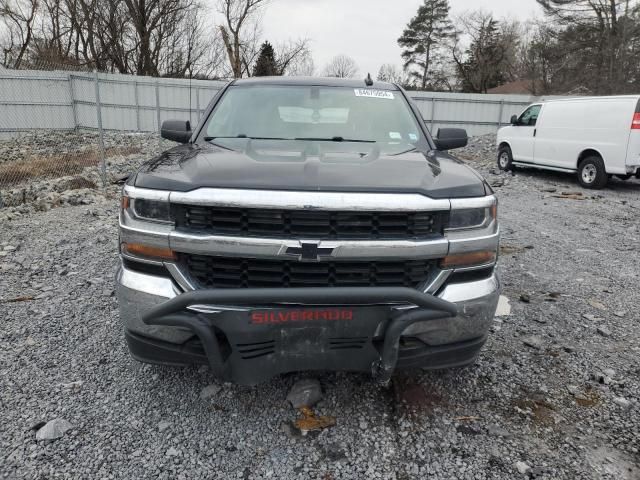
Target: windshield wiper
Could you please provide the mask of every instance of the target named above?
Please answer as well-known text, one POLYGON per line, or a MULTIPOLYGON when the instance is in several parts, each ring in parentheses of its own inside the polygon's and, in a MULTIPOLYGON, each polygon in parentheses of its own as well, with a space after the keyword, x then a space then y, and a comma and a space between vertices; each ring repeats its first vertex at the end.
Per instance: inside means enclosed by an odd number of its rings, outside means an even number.
POLYGON ((295 138, 273 137, 260 137, 248 136, 245 134, 240 134, 236 136, 210 136, 204 137, 204 140, 210 142, 217 139, 244 139, 259 140, 298 141, 308 141, 331 142, 341 142, 364 143, 378 143, 374 140, 350 139, 339 136, 329 137, 331 138, 313 137, 299 137, 295 138))
POLYGON ((235 136, 212 136, 204 137, 204 141, 210 141, 218 139, 241 139, 262 140, 294 140, 290 138, 272 137, 258 137, 248 136, 245 134, 240 134, 235 136))
POLYGON ((218 139, 223 139, 240 138, 244 138, 246 137, 238 136, 206 136, 205 138, 204 136, 204 141, 208 141, 209 142, 218 139))
POLYGON ((293 140, 292 138, 274 137, 246 137, 253 140, 293 140))
POLYGON ((376 143, 376 140, 347 139, 340 136, 336 136, 329 138, 301 137, 295 138, 295 140, 304 141, 318 141, 323 142, 323 141, 327 142, 331 141, 332 142, 342 142, 365 143, 376 143))
POLYGON ((204 137, 204 141, 205 141, 215 146, 223 149, 232 151, 233 149, 227 146, 226 146, 214 141, 214 140, 218 139, 229 138, 236 138, 234 137, 204 137))
POLYGON ((396 153, 392 153, 388 155, 390 156, 397 156, 412 152, 418 149, 416 148, 418 147, 412 147, 414 148, 407 149, 407 150, 396 153))

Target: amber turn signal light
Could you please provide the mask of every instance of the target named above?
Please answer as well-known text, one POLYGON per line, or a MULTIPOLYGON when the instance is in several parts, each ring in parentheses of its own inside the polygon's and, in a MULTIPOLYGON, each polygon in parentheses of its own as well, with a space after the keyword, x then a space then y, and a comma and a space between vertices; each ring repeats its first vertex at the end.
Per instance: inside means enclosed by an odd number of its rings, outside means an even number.
POLYGON ((128 196, 124 195, 122 195, 121 200, 121 206, 122 210, 124 210, 128 209, 130 204, 130 200, 128 196))
POLYGON ((496 261, 496 251, 482 251, 480 252, 475 252, 451 255, 443 258, 440 263, 441 268, 461 268, 489 264, 496 261))
POLYGON ((122 243, 122 249, 123 253, 131 254, 131 255, 156 259, 163 260, 176 260, 176 255, 171 249, 162 247, 157 247, 136 243, 122 243))

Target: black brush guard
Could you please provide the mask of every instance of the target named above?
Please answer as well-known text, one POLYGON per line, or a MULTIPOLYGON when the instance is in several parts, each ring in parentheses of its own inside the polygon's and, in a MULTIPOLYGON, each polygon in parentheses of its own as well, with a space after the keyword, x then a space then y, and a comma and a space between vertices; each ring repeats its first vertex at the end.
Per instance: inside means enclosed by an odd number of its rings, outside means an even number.
POLYGON ((143 322, 148 325, 180 327, 189 329, 199 338, 214 374, 218 377, 227 380, 232 380, 225 362, 213 327, 216 323, 214 314, 201 314, 187 309, 196 305, 219 306, 267 307, 290 308, 294 306, 347 306, 352 307, 374 305, 389 309, 393 304, 410 304, 416 307, 405 311, 392 311, 384 333, 384 340, 378 360, 373 362, 371 368, 374 378, 381 383, 388 383, 396 367, 400 345, 400 338, 404 330, 414 323, 454 317, 457 315, 457 305, 414 289, 401 287, 340 287, 336 288, 289 288, 200 290, 187 292, 153 308, 144 314, 142 318, 143 322))

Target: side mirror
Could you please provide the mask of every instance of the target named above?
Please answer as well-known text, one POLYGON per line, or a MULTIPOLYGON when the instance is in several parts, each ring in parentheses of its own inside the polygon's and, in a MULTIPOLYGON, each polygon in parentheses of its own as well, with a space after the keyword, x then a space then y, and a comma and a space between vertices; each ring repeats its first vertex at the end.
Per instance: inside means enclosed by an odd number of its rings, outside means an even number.
POLYGON ((162 123, 161 132, 161 136, 162 138, 180 143, 188 143, 192 134, 190 123, 189 121, 181 120, 167 120, 162 123))
POLYGON ((518 123, 518 119, 517 115, 512 115, 511 119, 510 121, 512 125, 517 125, 518 123))
POLYGON ((439 128, 437 134, 437 135, 434 139, 437 150, 443 151, 465 147, 468 143, 468 136, 466 130, 454 128, 439 128))

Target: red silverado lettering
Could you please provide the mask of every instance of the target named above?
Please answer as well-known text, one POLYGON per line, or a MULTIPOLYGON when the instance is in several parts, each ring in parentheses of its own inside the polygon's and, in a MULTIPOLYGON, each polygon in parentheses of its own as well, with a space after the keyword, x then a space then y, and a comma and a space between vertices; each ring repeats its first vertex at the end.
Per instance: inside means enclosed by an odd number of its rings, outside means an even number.
POLYGON ((353 310, 349 309, 314 309, 312 310, 292 310, 264 311, 252 312, 251 317, 251 324, 275 324, 290 323, 304 321, 348 321, 353 319, 353 310))

